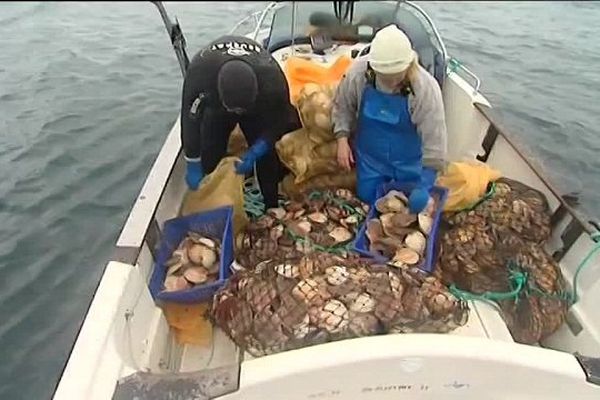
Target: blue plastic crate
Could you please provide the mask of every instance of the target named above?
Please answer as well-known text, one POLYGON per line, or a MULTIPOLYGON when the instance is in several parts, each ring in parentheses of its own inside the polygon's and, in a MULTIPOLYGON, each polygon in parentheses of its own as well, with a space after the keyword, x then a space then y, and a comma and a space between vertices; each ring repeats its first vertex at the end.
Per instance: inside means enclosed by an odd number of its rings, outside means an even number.
MULTIPOLYGON (((440 222, 444 206, 447 200, 448 192, 446 188, 438 186, 433 186, 430 190, 430 195, 438 195, 440 200, 434 216, 431 232, 427 241, 425 252, 425 261, 417 265, 421 270, 431 273, 434 268, 434 261, 437 256, 436 245, 440 222)), ((380 263, 387 263, 389 259, 378 253, 369 251, 369 241, 366 235, 367 222, 372 219, 378 217, 378 213, 375 207, 375 203, 370 205, 370 210, 365 220, 359 230, 353 243, 353 250, 363 256, 380 263)), ((402 191, 408 197, 415 185, 411 184, 396 182, 392 181, 378 186, 376 198, 378 199, 382 197, 392 190, 402 191)))
POLYGON ((179 303, 200 303, 211 299, 215 292, 224 285, 231 274, 230 266, 234 259, 234 253, 233 230, 232 226, 233 210, 232 206, 227 206, 165 221, 161 242, 149 284, 151 294, 155 302, 160 301, 179 303), (185 290, 174 292, 163 292, 166 273, 165 263, 172 255, 186 235, 188 231, 192 231, 209 236, 221 239, 221 247, 219 257, 219 277, 216 281, 185 290))

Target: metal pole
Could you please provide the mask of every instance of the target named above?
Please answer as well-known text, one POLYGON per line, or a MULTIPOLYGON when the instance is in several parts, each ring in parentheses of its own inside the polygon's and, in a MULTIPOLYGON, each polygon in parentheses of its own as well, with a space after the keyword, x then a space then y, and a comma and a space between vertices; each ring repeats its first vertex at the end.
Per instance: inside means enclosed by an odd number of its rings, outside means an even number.
POLYGON ((177 57, 179 62, 182 74, 185 77, 188 65, 189 65, 189 59, 185 50, 185 39, 184 37, 177 19, 175 23, 171 21, 161 1, 151 1, 157 8, 161 16, 177 57))
POLYGON ((292 38, 291 42, 292 50, 292 57, 294 57, 295 53, 295 45, 294 47, 295 39, 295 27, 296 19, 295 21, 296 9, 296 3, 294 0, 292 3, 292 19, 291 34, 292 38))

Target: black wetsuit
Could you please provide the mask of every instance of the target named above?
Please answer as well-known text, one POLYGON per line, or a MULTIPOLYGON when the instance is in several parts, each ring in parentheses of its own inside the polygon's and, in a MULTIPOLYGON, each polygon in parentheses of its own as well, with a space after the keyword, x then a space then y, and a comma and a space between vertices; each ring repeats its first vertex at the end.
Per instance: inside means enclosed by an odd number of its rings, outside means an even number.
POLYGON ((286 133, 302 127, 296 110, 290 102, 288 85, 285 75, 273 57, 258 43, 242 36, 231 36, 227 35, 214 41, 194 56, 189 65, 183 87, 181 117, 181 137, 185 156, 190 159, 200 158, 205 175, 211 173, 226 154, 230 133, 238 122, 250 146, 262 137, 271 145, 271 150, 256 163, 259 184, 267 207, 277 207, 277 186, 283 175, 283 167, 278 158, 273 145, 286 133), (232 59, 242 60, 252 66, 258 81, 258 92, 254 108, 243 115, 237 115, 229 112, 222 106, 217 89, 217 79, 219 70, 224 63, 232 59))

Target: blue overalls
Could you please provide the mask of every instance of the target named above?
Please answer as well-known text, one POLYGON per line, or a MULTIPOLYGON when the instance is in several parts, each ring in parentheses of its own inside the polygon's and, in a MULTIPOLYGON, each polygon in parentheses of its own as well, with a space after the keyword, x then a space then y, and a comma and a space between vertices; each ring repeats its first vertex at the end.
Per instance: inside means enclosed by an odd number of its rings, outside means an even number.
POLYGON ((392 180, 420 185, 428 190, 435 180, 435 171, 427 168, 422 168, 422 140, 411 120, 407 95, 397 94, 387 94, 376 89, 373 82, 368 82, 363 93, 359 113, 355 144, 357 180, 357 193, 359 198, 370 205, 375 201, 377 187, 381 184, 392 180))

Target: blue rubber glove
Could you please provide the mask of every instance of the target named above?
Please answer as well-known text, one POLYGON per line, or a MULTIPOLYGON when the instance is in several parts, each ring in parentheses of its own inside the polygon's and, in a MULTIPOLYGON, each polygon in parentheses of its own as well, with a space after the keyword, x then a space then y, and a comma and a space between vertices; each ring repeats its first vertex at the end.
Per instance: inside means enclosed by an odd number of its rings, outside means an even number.
POLYGON ((427 205, 429 198, 429 191, 433 186, 435 182, 437 176, 437 172, 433 169, 424 167, 422 172, 421 179, 421 183, 416 187, 412 191, 409 197, 409 209, 411 213, 419 213, 424 210, 427 205))
POLYGON ((243 175, 247 174, 251 172, 256 161, 262 157, 268 152, 270 147, 268 143, 263 139, 258 139, 242 157, 240 162, 236 163, 236 172, 243 175))
POLYGON ((424 210, 427 204, 429 197, 429 193, 425 188, 421 187, 417 187, 412 190, 409 199, 409 209, 411 214, 417 214, 424 210))
POLYGON ((186 174, 185 179, 188 186, 190 190, 196 190, 198 187, 204 176, 204 174, 201 162, 199 161, 186 161, 186 174))

